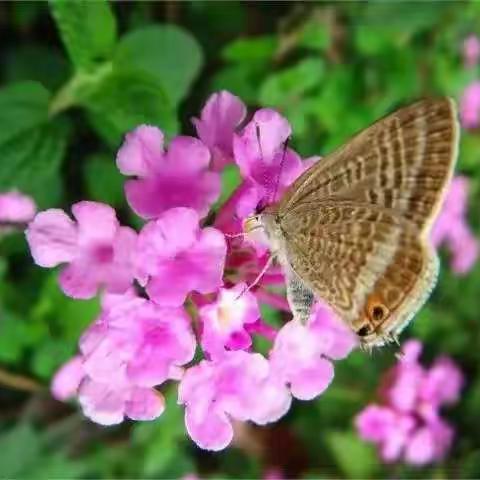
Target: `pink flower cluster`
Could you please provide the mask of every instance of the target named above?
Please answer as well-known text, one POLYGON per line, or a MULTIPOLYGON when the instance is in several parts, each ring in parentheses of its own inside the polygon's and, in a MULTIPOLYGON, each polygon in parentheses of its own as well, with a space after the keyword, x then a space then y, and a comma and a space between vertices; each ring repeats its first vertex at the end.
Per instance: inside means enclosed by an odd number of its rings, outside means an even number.
POLYGON ((456 176, 452 181, 441 211, 433 228, 431 234, 431 238, 435 247, 446 246, 451 254, 451 264, 453 271, 459 274, 464 274, 470 270, 478 259, 479 251, 479 242, 474 236, 467 222, 466 218, 468 202, 468 196, 469 182, 467 178, 463 176, 456 176))
POLYGON ((86 416, 106 426, 126 419, 151 420, 161 415, 165 404, 160 390, 168 383, 178 383, 178 402, 184 406, 187 432, 200 447, 213 450, 225 448, 233 438, 232 420, 250 421, 260 425, 277 420, 288 411, 293 397, 307 401, 322 393, 333 379, 333 360, 344 358, 356 346, 354 337, 325 306, 317 305, 306 325, 291 320, 278 330, 261 319, 259 302, 289 311, 284 294, 284 278, 278 267, 271 267, 253 288, 247 289, 269 259, 266 249, 234 235, 242 231, 242 222, 257 206, 267 204, 279 196, 309 164, 285 144, 292 131, 286 119, 271 109, 260 109, 245 123, 246 109, 241 100, 226 91, 212 95, 194 124, 199 138, 178 136, 166 148, 163 134, 157 127, 142 125, 127 135, 116 157, 119 170, 131 178, 125 182, 125 194, 130 207, 147 222, 139 232, 119 223, 115 211, 108 205, 83 200, 72 206, 72 216, 55 208, 37 214, 25 232, 35 263, 48 268, 62 265, 58 280, 65 295, 82 300, 102 294, 101 314, 81 336, 78 355, 60 369, 54 379, 52 389, 57 399, 77 398, 86 416), (237 164, 243 182, 224 204, 212 209, 220 194, 220 172, 226 164, 237 164), (272 342, 268 356, 254 352, 253 338, 260 335, 272 342))
POLYGON ((420 342, 412 340, 404 344, 402 359, 388 373, 380 393, 381 403, 369 405, 357 415, 355 422, 360 437, 377 445, 382 459, 386 462, 404 461, 410 464, 418 466, 441 460, 450 448, 454 434, 452 427, 440 416, 440 408, 445 405, 451 405, 457 401, 463 384, 463 374, 449 357, 439 357, 428 370, 419 362, 422 346, 420 342))

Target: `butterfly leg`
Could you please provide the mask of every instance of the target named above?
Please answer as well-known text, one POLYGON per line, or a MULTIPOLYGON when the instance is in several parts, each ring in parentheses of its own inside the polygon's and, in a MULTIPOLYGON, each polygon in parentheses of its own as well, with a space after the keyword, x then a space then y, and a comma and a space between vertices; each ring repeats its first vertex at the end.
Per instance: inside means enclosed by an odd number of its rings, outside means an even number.
POLYGON ((290 268, 286 275, 287 285, 287 299, 290 305, 294 318, 299 320, 302 324, 306 324, 310 315, 311 308, 314 302, 314 296, 312 292, 295 273, 290 268))

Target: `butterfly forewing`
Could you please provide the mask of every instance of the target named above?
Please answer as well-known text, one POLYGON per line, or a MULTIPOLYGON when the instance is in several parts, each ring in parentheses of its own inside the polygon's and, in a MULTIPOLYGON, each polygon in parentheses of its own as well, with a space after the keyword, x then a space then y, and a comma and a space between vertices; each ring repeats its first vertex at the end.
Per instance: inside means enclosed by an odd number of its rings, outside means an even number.
POLYGON ((437 261, 427 239, 431 223, 440 205, 444 192, 452 173, 457 151, 458 131, 455 109, 452 101, 447 99, 421 101, 384 118, 356 136, 346 145, 320 161, 300 177, 283 197, 277 209, 277 216, 286 251, 284 256, 296 274, 316 295, 328 302, 355 331, 361 331, 366 343, 382 344, 392 335, 396 335, 425 300, 436 279, 437 261))

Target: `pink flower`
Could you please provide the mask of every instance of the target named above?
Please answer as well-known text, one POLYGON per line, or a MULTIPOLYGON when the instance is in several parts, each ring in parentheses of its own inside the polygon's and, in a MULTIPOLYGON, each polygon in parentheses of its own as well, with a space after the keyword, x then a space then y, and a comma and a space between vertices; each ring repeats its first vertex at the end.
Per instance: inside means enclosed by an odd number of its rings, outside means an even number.
POLYGON ((461 122, 464 128, 477 128, 480 123, 480 81, 474 81, 465 88, 460 101, 460 116, 461 122))
POLYGON ((207 147, 200 141, 192 137, 183 136, 175 137, 171 142, 168 152, 164 152, 164 140, 163 133, 156 127, 142 125, 127 135, 124 143, 117 154, 117 166, 123 174, 137 176, 137 180, 130 180, 126 182, 125 191, 128 202, 132 208, 137 214, 146 219, 155 219, 168 209, 176 207, 188 207, 196 210, 201 217, 206 216, 210 207, 218 198, 220 191, 220 174, 209 171, 210 154, 207 147))
POLYGON ((178 207, 171 209, 161 214, 158 220, 148 223, 139 234, 137 261, 137 275, 142 284, 146 286, 147 294, 158 304, 169 306, 178 306, 182 304, 189 292, 196 291, 205 294, 215 292, 223 283, 222 278, 226 252, 226 244, 223 234, 214 228, 199 229, 199 218, 197 213, 191 209, 178 207))
POLYGON ((164 400, 162 395, 153 389, 138 387, 127 382, 121 383, 112 383, 108 380, 103 383, 95 381, 88 375, 84 367, 83 359, 80 354, 68 362, 56 373, 52 385, 52 394, 59 400, 65 401, 77 395, 84 414, 94 422, 104 425, 111 425, 121 423, 127 417, 133 420, 153 420, 162 414, 164 409, 164 400))
POLYGON ((136 233, 128 227, 121 227, 112 208, 100 203, 83 201, 72 205, 72 212, 77 222, 72 221, 62 210, 52 209, 38 213, 25 232, 35 262, 42 267, 54 267, 62 263, 69 263, 60 273, 60 286, 67 295, 75 298, 84 299, 93 297, 103 285, 108 292, 122 293, 129 288, 133 280, 133 271, 132 256, 136 241, 136 233))
POLYGON ((268 361, 259 354, 253 354, 242 351, 229 351, 218 360, 210 361, 204 360, 186 372, 179 386, 179 403, 185 405, 185 423, 190 437, 203 449, 219 451, 229 445, 233 437, 232 420, 252 421, 258 424, 263 424, 277 420, 287 412, 290 406, 291 399, 286 388, 271 378, 268 361))
POLYGON ((365 440, 376 444, 384 461, 390 462, 402 459, 411 465, 422 465, 440 460, 446 455, 453 439, 453 429, 440 418, 439 410, 442 405, 452 403, 457 400, 463 383, 463 375, 451 359, 444 357, 438 358, 430 369, 426 369, 419 362, 422 345, 417 341, 409 341, 404 346, 404 356, 388 373, 382 392, 383 405, 369 405, 356 416, 355 424, 359 435, 365 440))
POLYGON ((452 269, 458 274, 463 274, 468 272, 473 266, 478 258, 479 250, 479 244, 468 225, 466 218, 468 202, 468 195, 469 183, 467 178, 463 176, 456 176, 452 181, 449 191, 446 197, 439 216, 432 230, 431 236, 432 242, 437 248, 443 244, 450 250, 452 257, 451 261, 452 269))
POLYGON ((27 223, 33 218, 36 212, 36 206, 32 198, 28 196, 15 191, 0 194, 0 223, 27 223))
POLYGON ((212 156, 212 166, 214 170, 219 171, 226 165, 233 162, 233 153, 232 149, 233 135, 236 129, 241 123, 245 117, 246 113, 246 108, 243 102, 239 98, 227 91, 221 91, 211 95, 202 110, 200 119, 194 118, 193 122, 195 126, 199 137, 205 145, 209 146, 212 156))
POLYGON ((237 214, 240 218, 244 218, 254 210, 257 205, 262 204, 267 205, 279 199, 285 188, 289 185, 301 174, 305 167, 302 163, 300 156, 291 149, 284 146, 291 133, 291 128, 287 120, 274 110, 268 109, 260 109, 254 115, 252 121, 247 124, 241 134, 234 135, 233 148, 236 163, 239 167, 247 187, 242 197, 238 199, 237 214))
POLYGON ((465 66, 469 68, 476 66, 480 57, 480 42, 477 36, 472 34, 465 39, 463 43, 463 54, 465 66))
POLYGON ((159 393, 152 389, 133 386, 127 384, 122 387, 115 388, 108 383, 98 383, 87 377, 81 383, 78 394, 78 398, 84 414, 94 422, 104 425, 112 425, 120 423, 127 417, 133 420, 139 420, 148 421, 157 418, 163 413, 165 406, 164 397, 159 393))
POLYGON ((302 325, 298 320, 292 320, 282 327, 276 336, 273 348, 270 355, 272 370, 283 382, 289 384, 293 396, 302 400, 310 400, 319 395, 327 388, 333 379, 334 374, 333 365, 329 358, 338 359, 345 358, 355 345, 355 339, 339 320, 332 317, 332 313, 321 305, 316 307, 307 325, 302 325))
POLYGON ((177 368, 193 360, 196 344, 190 323, 190 319, 183 308, 163 308, 143 299, 126 298, 124 302, 118 303, 106 311, 83 335, 80 342, 80 348, 84 358, 83 367, 88 376, 96 382, 114 385, 132 384, 141 387, 151 387, 160 385, 175 374, 177 368))
POLYGON ((203 325, 202 340, 202 346, 207 353, 213 358, 219 356, 225 351, 225 347, 232 350, 246 349, 251 346, 251 338, 245 329, 245 325, 255 323, 260 317, 260 313, 257 301, 254 295, 250 291, 245 291, 247 287, 245 283, 241 283, 229 289, 220 289, 216 302, 205 305, 199 309, 199 315, 203 325))

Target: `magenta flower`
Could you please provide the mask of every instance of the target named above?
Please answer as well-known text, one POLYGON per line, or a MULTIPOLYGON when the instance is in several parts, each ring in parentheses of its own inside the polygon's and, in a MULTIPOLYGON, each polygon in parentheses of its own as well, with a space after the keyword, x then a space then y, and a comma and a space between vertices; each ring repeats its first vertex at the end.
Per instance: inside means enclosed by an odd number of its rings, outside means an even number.
POLYGON ((233 134, 246 116, 246 108, 243 102, 239 98, 227 91, 221 91, 210 96, 202 110, 200 119, 195 118, 192 120, 196 128, 199 137, 206 146, 208 146, 212 155, 212 168, 217 171, 222 170, 225 165, 233 162, 233 152, 232 148, 233 134))
POLYGON ((19 192, 13 191, 0 194, 0 224, 28 223, 34 216, 36 212, 36 205, 32 198, 19 192))
POLYGON ((301 174, 305 167, 302 163, 300 156, 291 149, 285 147, 285 143, 291 134, 291 128, 287 120, 275 111, 270 109, 262 109, 257 111, 241 133, 234 135, 233 146, 235 160, 246 183, 247 187, 244 193, 237 203, 237 214, 240 218, 244 218, 253 211, 259 203, 270 204, 277 200, 288 186, 301 174))
POLYGON ((474 81, 466 87, 460 100, 460 119, 463 127, 468 129, 471 128, 477 128, 480 123, 480 81, 474 81))
POLYGON ((350 331, 324 306, 320 304, 315 308, 307 325, 302 325, 298 320, 292 320, 282 327, 276 337, 270 356, 272 370, 281 380, 289 385, 293 396, 302 400, 310 400, 321 394, 329 385, 333 379, 334 374, 333 365, 330 359, 340 359, 346 357, 354 347, 356 342, 350 331))
POLYGON ((191 361, 194 355, 196 343, 190 324, 188 316, 183 308, 163 308, 141 298, 133 299, 128 298, 108 310, 85 332, 80 341, 80 349, 83 355, 83 367, 88 376, 96 382, 121 385, 127 383, 142 387, 151 387, 160 385, 175 374, 177 368, 191 361))
POLYGON ((218 198, 220 191, 220 179, 219 174, 208 170, 210 161, 210 154, 207 147, 200 141, 192 137, 180 136, 172 139, 168 152, 164 152, 164 139, 162 131, 155 127, 143 125, 127 135, 124 143, 117 154, 117 166, 123 174, 136 176, 138 179, 126 181, 125 191, 128 202, 132 209, 140 216, 146 219, 155 219, 170 208, 179 207, 188 207, 196 210, 201 217, 206 216, 210 207, 218 198))
POLYGON ((480 57, 480 41, 476 35, 471 34, 464 40, 463 45, 463 56, 465 65, 468 69, 476 66, 480 57))
POLYGON ((62 210, 52 209, 38 213, 25 231, 32 255, 36 263, 43 267, 54 267, 62 263, 69 263, 61 272, 59 280, 62 290, 70 297, 84 299, 93 297, 100 287, 105 287, 108 292, 121 293, 129 288, 133 280, 133 271, 132 256, 136 241, 136 234, 130 227, 121 227, 112 208, 101 203, 84 201, 72 205, 72 212, 77 222, 72 221, 62 210))
POLYGON ((360 412, 355 421, 358 433, 365 440, 375 443, 379 448, 382 459, 386 462, 402 460, 413 465, 422 465, 441 460, 449 450, 453 437, 453 428, 440 417, 440 408, 445 405, 454 403, 458 398, 463 382, 463 376, 452 360, 445 357, 438 358, 430 369, 426 369, 420 364, 418 359, 421 352, 421 343, 416 341, 409 341, 403 346, 404 356, 396 366, 387 374, 385 383, 382 389, 382 405, 370 405, 360 412))
POLYGON ((431 233, 431 238, 433 243, 437 248, 442 245, 445 245, 451 253, 451 265, 453 270, 458 274, 463 274, 468 272, 474 265, 479 255, 479 244, 468 225, 466 218, 467 213, 469 184, 467 178, 462 176, 456 176, 452 181, 450 188, 443 205, 439 216, 436 221, 431 233))
POLYGON ((291 401, 288 389, 271 379, 268 361, 263 356, 242 351, 230 351, 216 361, 203 360, 197 365, 187 370, 179 386, 179 403, 185 405, 185 421, 188 434, 200 447, 209 450, 220 450, 229 445, 233 437, 232 420, 251 421, 260 424, 276 421, 288 411, 291 401))
POLYGON ((199 316, 202 322, 203 327, 202 338, 202 346, 212 359, 222 355, 226 348, 233 350, 246 349, 250 347, 252 342, 250 335, 245 329, 246 324, 252 324, 260 318, 260 313, 257 301, 254 295, 250 292, 246 291, 246 284, 241 283, 230 289, 221 288, 215 302, 202 306, 199 310, 199 316))
POLYGON ((140 281, 144 285, 151 299, 161 305, 178 306, 182 304, 189 292, 196 291, 205 294, 215 292, 223 283, 222 278, 226 252, 226 244, 223 234, 214 228, 199 229, 199 216, 194 210, 180 207, 165 211, 158 219, 147 224, 142 230, 139 235, 137 258, 137 275, 140 281))
POLYGON ((85 416, 97 423, 104 425, 111 425, 121 423, 127 417, 133 420, 152 420, 163 414, 165 402, 162 395, 154 389, 138 387, 128 383, 112 383, 108 380, 104 383, 96 382, 89 377, 85 370, 82 356, 78 355, 64 365, 55 375, 52 384, 52 393, 55 398, 64 401, 77 396, 85 416))

